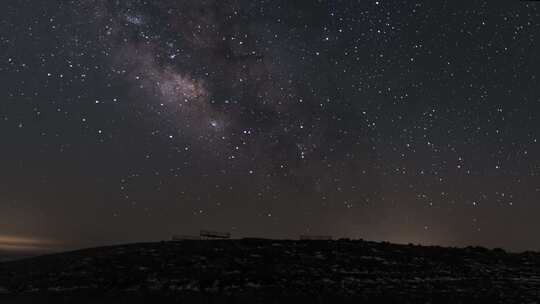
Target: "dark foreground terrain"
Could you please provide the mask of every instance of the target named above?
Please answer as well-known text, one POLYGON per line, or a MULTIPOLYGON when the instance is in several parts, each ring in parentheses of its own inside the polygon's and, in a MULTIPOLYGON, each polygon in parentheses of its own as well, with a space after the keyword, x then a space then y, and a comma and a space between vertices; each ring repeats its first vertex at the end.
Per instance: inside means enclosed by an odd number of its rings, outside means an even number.
POLYGON ((155 303, 164 302, 197 303, 432 303, 540 303, 540 255, 536 253, 509 254, 501 250, 491 250, 475 247, 459 249, 344 240, 332 241, 288 241, 245 239, 241 240, 205 241, 192 240, 177 242, 145 243, 89 249, 22 260, 0 263, 0 303, 155 303))

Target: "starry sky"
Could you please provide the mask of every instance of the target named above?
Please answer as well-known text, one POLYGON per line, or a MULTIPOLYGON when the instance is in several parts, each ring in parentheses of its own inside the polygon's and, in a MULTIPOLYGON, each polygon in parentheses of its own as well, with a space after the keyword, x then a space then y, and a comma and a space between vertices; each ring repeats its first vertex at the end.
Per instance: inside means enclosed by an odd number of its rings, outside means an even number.
POLYGON ((306 234, 455 246, 478 245, 516 250, 540 249, 540 142, 540 6, 535 2, 497 1, 415 1, 153 0, 4 0, 0 7, 0 248, 54 246, 65 248, 168 239, 173 234, 196 234, 200 228, 229 231, 235 236, 294 238, 306 234))

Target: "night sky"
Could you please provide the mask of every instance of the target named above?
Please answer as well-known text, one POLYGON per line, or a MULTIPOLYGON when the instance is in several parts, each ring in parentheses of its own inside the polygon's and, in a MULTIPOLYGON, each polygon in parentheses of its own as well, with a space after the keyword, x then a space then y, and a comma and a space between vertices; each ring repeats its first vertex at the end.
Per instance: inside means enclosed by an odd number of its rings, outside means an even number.
POLYGON ((200 228, 229 231, 236 237, 296 238, 301 234, 328 235, 372 240, 456 246, 478 245, 516 250, 540 249, 540 29, 540 3, 510 1, 414 1, 156 0, 3 0, 0 7, 0 249, 51 246, 66 248, 169 239, 172 234, 196 234, 200 228))

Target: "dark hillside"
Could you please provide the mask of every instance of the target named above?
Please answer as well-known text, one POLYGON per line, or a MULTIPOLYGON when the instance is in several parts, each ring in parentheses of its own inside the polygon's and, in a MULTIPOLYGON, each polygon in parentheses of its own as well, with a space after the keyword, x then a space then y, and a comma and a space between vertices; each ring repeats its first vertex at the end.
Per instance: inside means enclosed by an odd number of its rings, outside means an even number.
POLYGON ((308 300, 313 303, 344 302, 356 303, 360 300, 407 303, 497 303, 536 303, 540 298, 540 255, 533 253, 510 254, 500 250, 490 250, 478 247, 458 249, 343 240, 335 241, 301 241, 244 239, 217 241, 190 241, 135 244, 88 249, 10 262, 0 263, 0 303, 74 302, 81 303, 141 303, 150 301, 172 301, 182 303, 297 303, 308 300))

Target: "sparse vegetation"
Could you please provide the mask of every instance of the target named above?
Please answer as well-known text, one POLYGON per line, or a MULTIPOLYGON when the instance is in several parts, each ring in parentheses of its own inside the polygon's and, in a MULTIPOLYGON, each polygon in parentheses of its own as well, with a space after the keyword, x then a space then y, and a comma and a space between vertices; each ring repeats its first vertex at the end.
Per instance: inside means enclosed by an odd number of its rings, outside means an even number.
POLYGON ((440 303, 484 302, 489 303, 502 302, 531 303, 540 298, 540 255, 532 252, 520 254, 508 253, 501 249, 490 250, 478 247, 453 248, 401 245, 350 240, 324 241, 305 241, 246 239, 238 240, 160 242, 96 248, 9 262, 0 263, 0 303, 34 303, 31 299, 60 299, 84 303, 111 303, 120 299, 132 299, 131 303, 139 303, 145 299, 170 300, 181 303, 276 303, 306 301, 316 303, 357 301, 362 300, 407 303, 429 302, 440 303))

